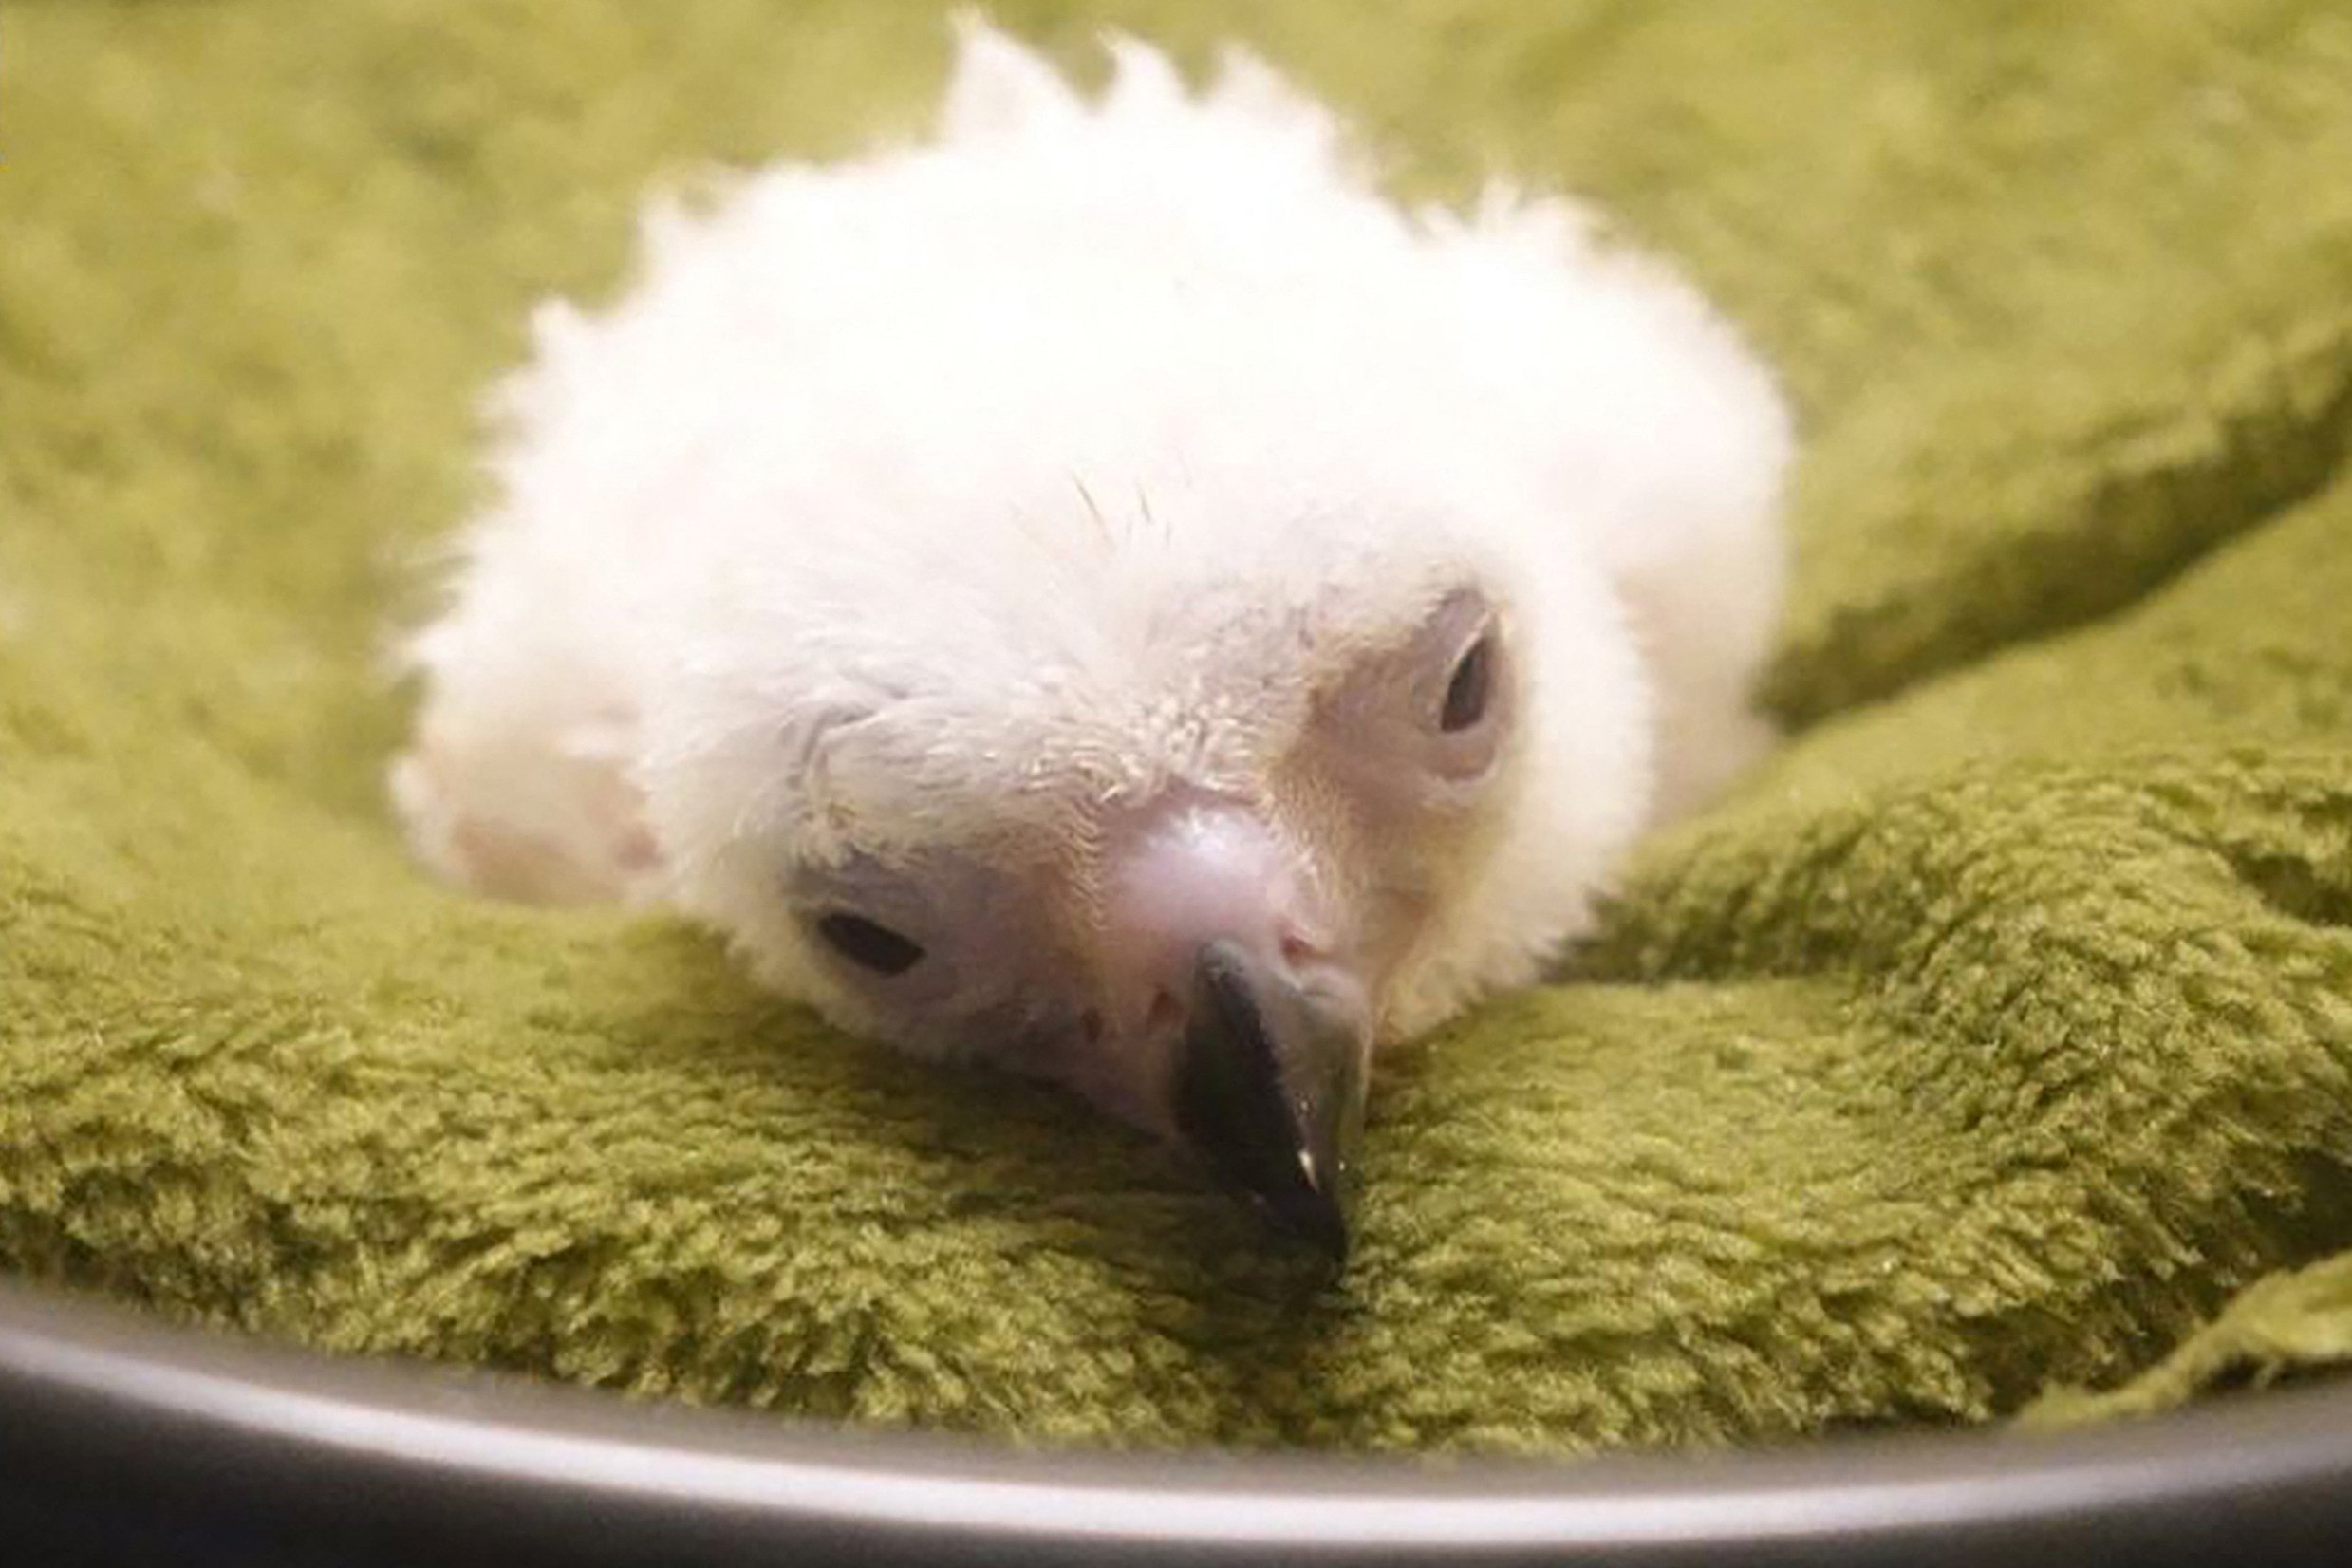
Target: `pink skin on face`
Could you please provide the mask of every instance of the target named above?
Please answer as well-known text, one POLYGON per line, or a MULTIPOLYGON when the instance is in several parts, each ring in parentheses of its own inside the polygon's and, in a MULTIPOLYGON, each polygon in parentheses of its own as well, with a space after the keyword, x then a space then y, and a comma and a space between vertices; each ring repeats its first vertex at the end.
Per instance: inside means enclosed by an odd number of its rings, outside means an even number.
POLYGON ((1345 936, 1299 852, 1259 812, 1233 799, 1189 792, 1167 798, 1111 830, 1105 856, 1095 951, 1102 1046, 1078 1056, 1076 1088, 1111 1112, 1162 1131, 1169 1130, 1166 1083, 1168 1063, 1191 1018, 1201 953, 1211 943, 1232 943, 1262 972, 1316 998, 1321 1005, 1369 1030, 1366 987, 1344 960, 1345 936))

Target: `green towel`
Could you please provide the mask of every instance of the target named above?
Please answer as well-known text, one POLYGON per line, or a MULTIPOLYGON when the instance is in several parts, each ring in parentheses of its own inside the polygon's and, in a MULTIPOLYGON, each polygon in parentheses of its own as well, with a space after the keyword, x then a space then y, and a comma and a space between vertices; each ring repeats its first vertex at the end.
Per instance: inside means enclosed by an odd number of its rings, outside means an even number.
POLYGON ((915 4, 455 0, 19 3, 0 79, 0 1261, 193 1319, 345 1351, 450 1357, 663 1396, 1033 1439, 1575 1450, 2003 1416, 2055 1386, 2127 1389, 2124 1409, 2344 1353, 2352 1325, 2340 1268, 2282 1277, 2167 1362, 2243 1286, 2352 1247, 2352 16, 2342 4, 1615 0, 1005 5, 1003 21, 1099 76, 1089 33, 1114 19, 1200 63, 1238 35, 1348 111, 1409 192, 1458 196, 1489 168, 1588 195, 1689 270, 1786 372, 1808 438, 1794 519, 1800 574, 1769 691, 1797 737, 1734 800, 1644 851, 1603 934, 1551 988, 1504 999, 1379 1064, 1358 1256, 1342 1288, 1317 1293, 1239 1210, 1150 1148, 1039 1089, 903 1063, 753 992, 707 939, 666 921, 499 908, 428 885, 401 853, 379 785, 405 713, 381 673, 385 626, 421 604, 414 560, 476 499, 475 399, 520 351, 532 301, 614 287, 642 190, 720 161, 839 155, 922 125, 946 59, 941 16, 915 4))

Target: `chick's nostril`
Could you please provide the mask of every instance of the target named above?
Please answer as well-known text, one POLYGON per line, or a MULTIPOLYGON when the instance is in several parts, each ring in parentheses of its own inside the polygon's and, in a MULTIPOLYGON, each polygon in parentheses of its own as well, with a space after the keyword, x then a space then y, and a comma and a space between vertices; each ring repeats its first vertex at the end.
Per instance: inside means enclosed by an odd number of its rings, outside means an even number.
POLYGON ((1296 929, 1285 929, 1279 937, 1279 953, 1285 963, 1295 969, 1324 960, 1329 956, 1327 950, 1296 929))
POLYGON ((1154 991, 1143 1020, 1143 1032, 1148 1035, 1173 1030, 1183 1023, 1185 1014, 1185 1005, 1169 990, 1162 986, 1154 991))

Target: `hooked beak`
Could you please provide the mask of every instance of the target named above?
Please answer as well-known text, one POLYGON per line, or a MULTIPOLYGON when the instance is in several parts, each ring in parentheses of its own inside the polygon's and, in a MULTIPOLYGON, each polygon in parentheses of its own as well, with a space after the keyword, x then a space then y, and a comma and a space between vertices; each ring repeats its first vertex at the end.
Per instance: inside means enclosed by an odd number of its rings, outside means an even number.
POLYGON ((1200 947, 1195 961, 1191 1003, 1170 1078, 1173 1120, 1178 1130, 1216 1172, 1252 1197, 1277 1224, 1317 1248, 1337 1267, 1349 1253, 1356 1151, 1362 1127, 1369 1030, 1359 1008, 1315 992, 1256 958, 1239 942, 1216 939, 1200 947))
POLYGON ((1226 797, 1186 791, 1159 800, 1111 832, 1100 905, 1099 1001, 1111 1029, 1082 1067, 1085 1090, 1113 1113, 1171 1134, 1284 1228, 1342 1263, 1349 1249, 1350 1190, 1362 1120, 1374 1006, 1349 955, 1346 928, 1299 852, 1261 810, 1226 797))

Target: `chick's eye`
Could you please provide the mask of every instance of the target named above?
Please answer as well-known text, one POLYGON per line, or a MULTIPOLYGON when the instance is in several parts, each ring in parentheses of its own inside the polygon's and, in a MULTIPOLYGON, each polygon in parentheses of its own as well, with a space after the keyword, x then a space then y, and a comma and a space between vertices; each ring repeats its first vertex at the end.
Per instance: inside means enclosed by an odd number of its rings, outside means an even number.
POLYGON ((1494 633, 1490 630, 1481 635, 1460 657, 1449 679, 1440 710, 1439 726, 1444 733, 1454 734, 1472 728, 1483 719, 1491 706, 1494 685, 1494 633))
POLYGON ((905 973, 925 958, 924 947, 900 933, 865 917, 845 911, 835 911, 820 917, 815 923, 816 933, 839 956, 864 968, 887 978, 905 973))

